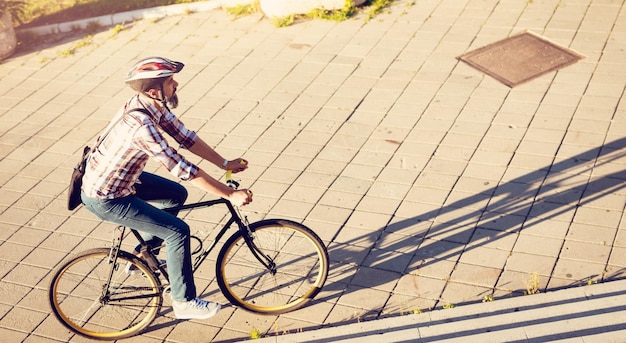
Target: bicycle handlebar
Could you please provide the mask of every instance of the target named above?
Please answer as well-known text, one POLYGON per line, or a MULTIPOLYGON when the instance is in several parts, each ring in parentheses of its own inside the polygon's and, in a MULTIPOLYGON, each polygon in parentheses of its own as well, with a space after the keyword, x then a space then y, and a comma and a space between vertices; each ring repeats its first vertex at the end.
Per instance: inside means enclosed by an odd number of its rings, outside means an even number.
MULTIPOLYGON (((236 190, 237 190, 240 185, 237 181, 233 180, 232 175, 232 170, 227 170, 225 176, 226 184, 230 187, 236 190)), ((248 163, 244 160, 241 160, 240 163, 241 165, 245 165, 248 163)))

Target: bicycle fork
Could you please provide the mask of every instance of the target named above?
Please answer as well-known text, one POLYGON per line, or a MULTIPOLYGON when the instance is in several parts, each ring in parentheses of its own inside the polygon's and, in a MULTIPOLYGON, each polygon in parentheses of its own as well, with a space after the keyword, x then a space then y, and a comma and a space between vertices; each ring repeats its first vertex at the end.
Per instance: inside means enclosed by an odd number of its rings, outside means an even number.
POLYGON ((242 235, 246 244, 249 248, 255 258, 268 270, 270 274, 274 275, 277 273, 275 261, 269 256, 263 253, 257 246, 254 241, 254 236, 252 231, 249 226, 249 222, 246 216, 242 216, 238 207, 233 207, 238 217, 237 223, 239 227, 242 231, 242 235))
POLYGON ((121 246, 125 231, 125 227, 121 226, 118 226, 115 231, 119 231, 118 235, 113 234, 115 236, 112 241, 111 247, 107 261, 110 266, 109 270, 109 274, 103 286, 103 287, 100 299, 100 303, 103 305, 109 302, 110 298, 109 297, 109 288, 114 274, 118 267, 117 260, 121 246))

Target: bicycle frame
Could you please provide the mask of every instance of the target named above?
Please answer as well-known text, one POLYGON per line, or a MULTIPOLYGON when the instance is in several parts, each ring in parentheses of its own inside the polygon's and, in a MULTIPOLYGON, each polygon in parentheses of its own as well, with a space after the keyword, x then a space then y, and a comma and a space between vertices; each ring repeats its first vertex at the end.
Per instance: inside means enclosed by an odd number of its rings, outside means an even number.
MULTIPOLYGON (((264 256, 254 244, 248 221, 246 217, 242 217, 238 210, 227 199, 221 198, 212 200, 188 204, 170 208, 164 209, 166 212, 175 213, 180 211, 212 206, 222 204, 226 206, 231 216, 217 234, 216 238, 210 246, 203 251, 203 241, 197 237, 191 236, 199 242, 200 246, 196 253, 200 253, 200 255, 196 256, 192 268, 194 273, 206 259, 226 233, 231 226, 235 223, 241 232, 247 245, 252 252, 256 259, 272 273, 275 273, 275 264, 269 256, 264 256)), ((142 247, 141 250, 144 254, 146 260, 151 268, 158 269, 167 280, 169 280, 167 272, 163 267, 159 266, 157 259, 151 252, 149 247, 138 232, 132 228, 131 231, 140 243, 142 247)))

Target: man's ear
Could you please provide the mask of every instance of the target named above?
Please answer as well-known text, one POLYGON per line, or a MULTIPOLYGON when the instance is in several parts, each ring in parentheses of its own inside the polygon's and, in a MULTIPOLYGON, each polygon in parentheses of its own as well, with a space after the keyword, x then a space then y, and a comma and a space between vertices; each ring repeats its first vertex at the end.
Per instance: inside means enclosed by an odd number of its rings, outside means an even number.
POLYGON ((155 88, 150 88, 152 89, 148 89, 146 92, 150 97, 155 98, 159 98, 160 92, 160 91, 155 88))

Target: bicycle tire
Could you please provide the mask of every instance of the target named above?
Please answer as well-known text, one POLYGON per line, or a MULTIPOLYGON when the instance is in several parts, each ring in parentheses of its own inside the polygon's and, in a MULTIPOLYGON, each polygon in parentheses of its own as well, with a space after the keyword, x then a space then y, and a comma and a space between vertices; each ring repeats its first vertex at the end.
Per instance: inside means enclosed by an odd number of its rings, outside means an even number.
POLYGON ((120 250, 114 267, 110 262, 110 248, 97 248, 85 251, 59 265, 53 273, 49 289, 49 302, 54 315, 66 328, 79 335, 98 340, 114 340, 134 336, 150 325, 159 313, 163 300, 161 282, 144 261, 129 253, 120 250), (113 272, 108 294, 102 295, 111 270, 113 272), (129 275, 125 270, 127 263, 134 265, 138 272, 129 275))
POLYGON ((220 288, 225 297, 233 304, 255 313, 266 314, 281 314, 301 308, 311 301, 321 290, 327 278, 329 266, 327 249, 319 237, 309 228, 293 221, 278 219, 270 219, 249 224, 253 237, 253 241, 263 254, 270 257, 277 266, 273 274, 257 260, 245 242, 240 230, 229 238, 221 249, 217 259, 216 270, 216 277, 220 288))

